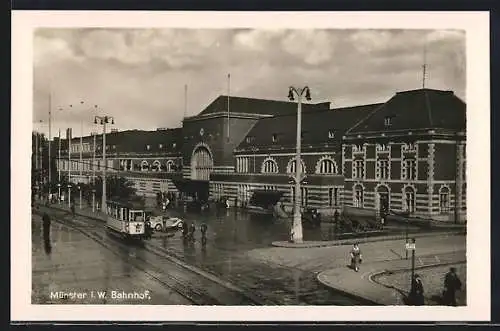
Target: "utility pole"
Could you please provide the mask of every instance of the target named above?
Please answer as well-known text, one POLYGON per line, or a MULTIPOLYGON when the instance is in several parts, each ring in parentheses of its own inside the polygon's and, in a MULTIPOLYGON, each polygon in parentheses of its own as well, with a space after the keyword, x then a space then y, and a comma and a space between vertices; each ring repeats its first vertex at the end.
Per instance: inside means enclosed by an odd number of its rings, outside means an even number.
POLYGON ((109 123, 114 124, 114 118, 110 116, 95 116, 94 123, 98 125, 98 121, 100 121, 100 124, 103 125, 103 147, 102 145, 103 160, 104 166, 103 164, 102 181, 102 202, 101 211, 106 211, 106 170, 107 166, 106 161, 106 124, 109 123))
POLYGON ((71 172, 72 168, 71 157, 71 150, 72 146, 71 142, 72 138, 72 128, 68 128, 67 134, 68 144, 68 161, 69 165, 68 172, 68 207, 71 207, 71 172))
POLYGON ((61 131, 59 127, 58 138, 58 196, 59 204, 61 201, 61 168, 62 164, 61 159, 61 131))
POLYGON ((290 239, 295 243, 301 243, 303 239, 302 228, 301 202, 300 198, 301 196, 301 183, 302 179, 301 168, 301 143, 302 137, 301 133, 302 97, 305 95, 306 100, 311 100, 309 87, 305 87, 301 89, 297 89, 292 86, 289 90, 288 98, 292 101, 294 100, 294 94, 296 94, 298 99, 297 118, 296 152, 295 165, 296 169, 295 178, 295 198, 294 205, 293 224, 290 239))
POLYGON ((52 193, 52 186, 51 188, 52 183, 51 172, 52 168, 51 149, 51 138, 52 140, 51 133, 51 119, 52 115, 51 110, 51 92, 50 90, 49 96, 48 115, 49 115, 48 124, 49 128, 48 129, 49 138, 48 136, 48 157, 49 161, 48 168, 48 176, 49 186, 48 184, 49 190, 48 194, 52 193))

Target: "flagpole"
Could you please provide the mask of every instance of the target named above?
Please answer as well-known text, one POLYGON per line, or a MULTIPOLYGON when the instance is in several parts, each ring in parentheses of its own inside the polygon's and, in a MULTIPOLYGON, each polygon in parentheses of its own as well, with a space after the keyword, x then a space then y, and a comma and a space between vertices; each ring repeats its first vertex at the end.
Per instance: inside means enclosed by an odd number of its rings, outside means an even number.
POLYGON ((51 157, 51 115, 52 117, 51 110, 51 96, 52 94, 50 90, 49 92, 49 107, 48 111, 49 117, 49 124, 48 122, 49 127, 48 131, 49 135, 48 144, 48 155, 49 163, 48 167, 49 189, 49 194, 53 192, 52 191, 51 184, 52 186, 51 175, 52 166, 51 157))
POLYGON ((228 74, 227 88, 228 92, 227 99, 227 140, 229 143, 230 137, 230 74, 228 74))
POLYGON ((188 91, 188 87, 187 83, 184 87, 184 118, 188 117, 187 116, 187 95, 188 91))

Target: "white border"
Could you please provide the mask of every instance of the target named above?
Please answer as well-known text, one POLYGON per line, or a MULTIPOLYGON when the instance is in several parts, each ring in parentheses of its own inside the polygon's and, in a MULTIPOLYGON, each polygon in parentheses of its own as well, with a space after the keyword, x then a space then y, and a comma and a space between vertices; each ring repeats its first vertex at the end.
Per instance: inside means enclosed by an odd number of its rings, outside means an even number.
POLYGON ((490 186, 489 83, 489 12, 408 12, 373 13, 361 12, 296 12, 292 13, 274 12, 247 12, 243 13, 227 12, 92 12, 62 11, 56 12, 12 11, 12 113, 11 195, 12 199, 11 254, 11 319, 29 321, 52 320, 116 320, 131 321, 144 320, 159 321, 167 319, 174 321, 200 320, 209 321, 336 321, 457 321, 490 320, 490 267, 489 263, 490 231, 490 199, 487 193, 490 186), (468 216, 467 256, 469 261, 474 261, 474 267, 467 269, 468 306, 455 308, 447 307, 330 307, 323 306, 314 307, 227 307, 141 306, 113 306, 80 305, 46 306, 30 304, 31 273, 30 204, 30 136, 32 119, 33 41, 32 32, 35 27, 169 27, 214 28, 256 27, 281 28, 336 28, 461 29, 466 30, 467 58, 467 118, 468 216))

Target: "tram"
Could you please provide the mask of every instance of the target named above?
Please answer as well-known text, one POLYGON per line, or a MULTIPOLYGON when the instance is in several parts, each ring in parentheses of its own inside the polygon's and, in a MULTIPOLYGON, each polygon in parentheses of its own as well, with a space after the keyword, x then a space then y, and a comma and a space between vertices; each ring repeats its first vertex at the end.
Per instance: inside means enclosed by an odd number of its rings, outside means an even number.
POLYGON ((131 202, 123 203, 125 202, 111 201, 107 201, 106 220, 106 225, 107 229, 112 231, 124 238, 130 239, 143 240, 145 237, 145 211, 139 206, 131 202))

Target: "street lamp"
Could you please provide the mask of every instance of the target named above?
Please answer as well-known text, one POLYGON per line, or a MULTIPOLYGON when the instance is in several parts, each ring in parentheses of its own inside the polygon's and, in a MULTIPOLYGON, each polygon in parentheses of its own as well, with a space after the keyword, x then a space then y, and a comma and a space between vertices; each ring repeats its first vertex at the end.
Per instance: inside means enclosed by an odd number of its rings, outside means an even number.
POLYGON ((102 198, 101 211, 106 210, 106 167, 107 169, 106 160, 106 124, 110 123, 114 125, 114 118, 110 116, 95 116, 94 119, 94 124, 98 124, 103 125, 103 142, 102 146, 103 160, 104 165, 102 175, 102 198))
POLYGON ((71 187, 72 187, 70 183, 69 182, 67 186, 68 188, 68 205, 71 209, 71 187))
POLYGON ((82 207, 82 189, 81 185, 78 185, 79 195, 79 208, 81 211, 82 207))
POLYGON ((295 179, 295 196, 294 207, 293 224, 291 232, 291 240, 296 243, 300 243, 303 241, 302 228, 302 221, 300 207, 300 186, 302 178, 301 177, 301 116, 302 98, 305 97, 307 101, 311 100, 309 87, 305 86, 304 88, 296 88, 292 86, 289 89, 288 97, 292 102, 294 99, 294 94, 296 94, 298 99, 297 118, 296 152, 296 162, 295 166, 296 170, 295 179))

